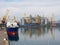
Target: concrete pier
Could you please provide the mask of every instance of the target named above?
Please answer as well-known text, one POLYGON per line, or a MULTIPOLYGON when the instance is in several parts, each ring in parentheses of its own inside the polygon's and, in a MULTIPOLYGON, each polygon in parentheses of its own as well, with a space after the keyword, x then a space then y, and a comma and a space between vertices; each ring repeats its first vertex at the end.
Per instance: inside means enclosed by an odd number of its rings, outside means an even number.
POLYGON ((0 29, 0 45, 9 45, 8 36, 7 35, 6 28, 2 27, 4 28, 0 29))

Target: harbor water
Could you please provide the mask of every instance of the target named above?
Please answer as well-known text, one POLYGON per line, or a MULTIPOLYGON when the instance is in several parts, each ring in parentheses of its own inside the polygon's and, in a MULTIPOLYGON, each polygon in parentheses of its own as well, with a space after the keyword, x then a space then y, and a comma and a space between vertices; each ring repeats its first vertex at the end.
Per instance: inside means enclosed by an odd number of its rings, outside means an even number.
POLYGON ((32 28, 34 29, 28 28, 20 28, 18 32, 19 34, 19 40, 17 41, 10 41, 10 45, 60 45, 60 28, 55 28, 49 27, 51 28, 32 28))

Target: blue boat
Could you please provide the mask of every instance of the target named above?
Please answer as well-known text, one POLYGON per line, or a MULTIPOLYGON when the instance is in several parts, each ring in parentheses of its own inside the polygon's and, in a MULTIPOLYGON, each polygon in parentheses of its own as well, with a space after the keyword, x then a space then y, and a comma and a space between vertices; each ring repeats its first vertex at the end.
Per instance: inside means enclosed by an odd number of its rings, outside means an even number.
POLYGON ((8 21, 7 26, 6 30, 7 28, 8 39, 11 41, 18 41, 19 39, 18 30, 18 26, 16 22, 11 23, 9 22, 8 21))

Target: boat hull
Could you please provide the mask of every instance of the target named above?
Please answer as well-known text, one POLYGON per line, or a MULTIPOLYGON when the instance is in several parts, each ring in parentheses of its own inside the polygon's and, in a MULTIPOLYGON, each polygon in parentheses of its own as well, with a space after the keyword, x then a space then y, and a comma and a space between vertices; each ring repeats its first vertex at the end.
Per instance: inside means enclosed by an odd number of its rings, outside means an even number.
POLYGON ((18 27, 13 27, 15 28, 9 27, 7 27, 7 29, 8 39, 12 41, 16 41, 19 40, 18 31, 18 27))

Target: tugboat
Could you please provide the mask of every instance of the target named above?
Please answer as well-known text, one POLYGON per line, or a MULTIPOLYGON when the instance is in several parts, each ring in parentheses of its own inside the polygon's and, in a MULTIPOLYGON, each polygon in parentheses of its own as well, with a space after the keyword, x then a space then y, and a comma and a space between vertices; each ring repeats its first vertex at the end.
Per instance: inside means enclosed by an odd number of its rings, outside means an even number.
POLYGON ((16 20, 16 19, 15 15, 13 20, 10 20, 8 13, 9 11, 7 8, 6 12, 7 13, 3 16, 1 22, 0 20, 1 24, 0 22, 0 27, 5 27, 7 32, 8 38, 8 40, 13 40, 11 41, 15 40, 15 41, 19 40, 18 33, 18 28, 19 28, 18 24, 16 20))
POLYGON ((6 30, 7 28, 8 39, 11 41, 15 41, 19 40, 18 31, 18 27, 19 27, 16 21, 8 21, 6 25, 7 26, 6 30))

